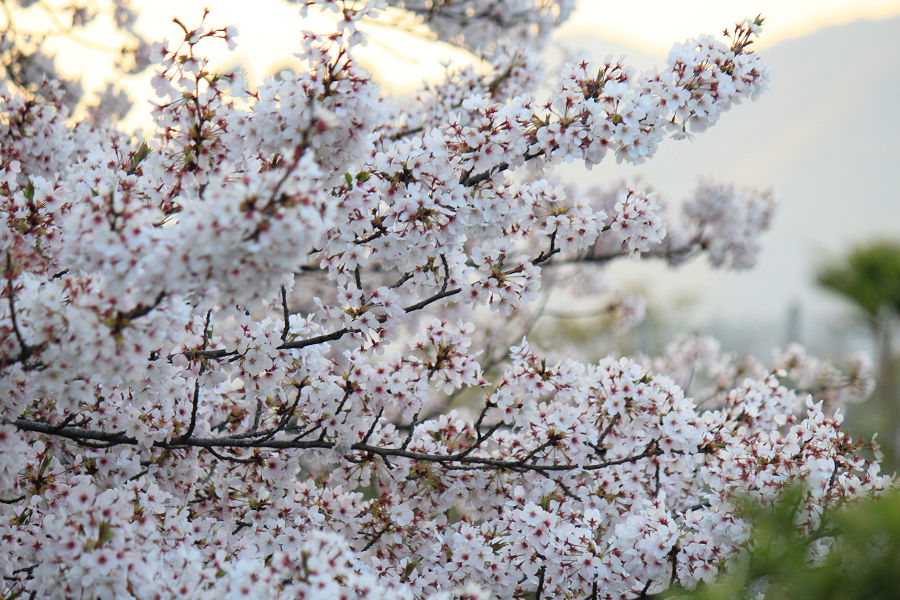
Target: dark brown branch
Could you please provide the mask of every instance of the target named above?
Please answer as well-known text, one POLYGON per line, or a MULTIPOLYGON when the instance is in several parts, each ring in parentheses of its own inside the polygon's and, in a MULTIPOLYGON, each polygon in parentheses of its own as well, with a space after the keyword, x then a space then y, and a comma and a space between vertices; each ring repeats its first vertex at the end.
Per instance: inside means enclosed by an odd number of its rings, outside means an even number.
POLYGON ((246 458, 234 456, 228 456, 218 453, 214 448, 206 448, 204 449, 218 459, 227 462, 233 462, 243 464, 254 464, 260 462, 260 458, 257 456, 246 458))
POLYGON ((126 312, 117 312, 112 329, 117 332, 120 331, 132 321, 148 314, 157 307, 161 303, 167 293, 163 290, 157 296, 152 303, 146 305, 139 304, 131 310, 126 312))
POLYGON ((567 497, 577 502, 582 501, 582 498, 578 497, 571 489, 571 488, 560 480, 553 477, 543 469, 536 469, 535 472, 550 480, 552 482, 558 486, 567 497))
MULTIPOLYGON (((276 349, 280 350, 293 349, 298 349, 340 339, 349 333, 355 333, 359 331, 346 328, 342 328, 332 332, 300 340, 296 340, 282 343, 276 349)), ((199 358, 208 358, 217 359, 237 356, 237 351, 224 349, 210 350, 195 349, 185 351, 184 354, 190 361, 199 358)), ((461 292, 461 288, 455 288, 448 290, 444 290, 405 308, 407 314, 423 308, 437 301, 457 294, 461 292)))
POLYGON ((250 430, 248 433, 252 434, 258 431, 260 423, 263 403, 261 398, 258 397, 256 403, 253 422, 250 430))
MULTIPOLYGON (((510 460, 473 455, 471 447, 452 454, 433 454, 411 451, 403 448, 375 446, 363 441, 351 445, 350 450, 384 458, 395 457, 440 464, 446 469, 459 470, 474 470, 495 469, 499 470, 560 472, 597 470, 637 461, 649 457, 661 455, 662 451, 652 443, 642 453, 613 460, 587 464, 546 464, 529 462, 533 455, 528 459, 510 460)), ((293 449, 333 449, 336 443, 320 438, 312 440, 274 438, 268 430, 262 438, 241 434, 219 437, 188 437, 180 436, 167 440, 155 442, 154 447, 172 449, 199 448, 253 448, 270 450, 293 449)), ((73 427, 61 427, 27 419, 3 419, 3 423, 15 425, 20 430, 68 439, 82 444, 106 447, 118 445, 139 445, 137 439, 122 432, 110 432, 73 427)))
POLYGON ((421 126, 413 128, 399 131, 388 137, 392 141, 396 141, 404 137, 411 135, 415 135, 424 131, 424 127, 421 126))
POLYGON ((13 287, 11 257, 11 253, 7 250, 6 258, 7 297, 10 309, 10 316, 15 336, 21 349, 20 356, 30 352, 30 345, 26 343, 19 327, 16 314, 15 299, 15 295, 13 287))
POLYGON ((387 230, 383 227, 379 227, 377 231, 363 238, 358 239, 353 243, 360 245, 368 243, 386 234, 387 230))
POLYGON ((550 237, 550 246, 546 252, 541 252, 538 256, 531 260, 532 264, 536 266, 539 266, 547 261, 560 251, 560 249, 555 247, 555 243, 557 235, 557 230, 554 230, 550 237))
MULTIPOLYGON (((200 379, 206 369, 206 362, 204 361, 200 365, 192 396, 192 405, 190 419, 188 427, 183 437, 187 439, 193 435, 196 426, 196 422, 199 405, 200 379)), ((210 331, 211 313, 210 309, 206 315, 202 340, 202 344, 201 348, 205 349, 208 343, 210 331)))
POLYGON ((287 292, 285 286, 281 286, 281 298, 283 318, 283 328, 281 336, 281 339, 283 343, 287 341, 290 329, 289 318, 290 317, 287 300, 287 292))
POLYGON ((389 286, 390 289, 396 289, 400 287, 408 281, 414 277, 413 273, 407 272, 394 283, 389 286))
POLYGON ((256 441, 260 443, 263 443, 272 438, 284 429, 293 417, 301 399, 302 396, 303 384, 297 386, 297 393, 294 401, 290 408, 285 412, 277 425, 270 431, 256 441))
POLYGON ((602 445, 603 442, 615 426, 619 419, 620 415, 615 415, 611 420, 608 426, 603 430, 596 443, 587 443, 594 450, 596 455, 602 458, 606 453, 606 449, 602 445))
POLYGON ((381 530, 374 534, 373 538, 363 547, 362 552, 365 552, 372 548, 382 536, 390 530, 393 524, 387 523, 381 530))
POLYGON ((541 600, 543 592, 544 582, 546 567, 547 566, 543 565, 539 569, 537 574, 538 576, 538 583, 535 595, 535 600, 541 600))
POLYGON ((189 360, 195 360, 198 358, 214 359, 225 358, 237 355, 236 351, 224 349, 218 349, 216 350, 188 350, 183 353, 189 360))
POLYGON ((15 302, 15 295, 12 276, 12 267, 11 254, 8 250, 6 253, 6 267, 5 274, 7 281, 7 297, 10 310, 10 317, 16 339, 20 347, 20 351, 17 355, 10 357, 4 355, 0 355, 0 367, 21 362, 24 363, 36 353, 40 351, 44 348, 45 344, 31 345, 26 342, 19 326, 15 302))
MULTIPOLYGON (((699 250, 703 249, 702 243, 698 240, 691 240, 682 246, 675 248, 667 248, 662 246, 641 252, 640 259, 659 258, 669 260, 683 260, 699 250)), ((605 263, 619 258, 628 257, 626 253, 618 252, 609 254, 589 254, 567 258, 550 262, 545 266, 557 266, 581 263, 605 263)))
POLYGON ((404 309, 406 313, 414 312, 414 311, 419 310, 437 301, 457 294, 461 292, 463 288, 453 288, 453 289, 441 291, 434 295, 419 302, 409 306, 404 309))
MULTIPOLYGON (((494 175, 508 170, 510 166, 508 162, 503 162, 475 175, 470 171, 462 174, 459 181, 459 184, 466 187, 473 187, 489 179, 494 175)), ((532 154, 525 153, 524 160, 528 161, 544 155, 545 151, 542 150, 532 154)))
POLYGON ((822 513, 820 517, 820 523, 816 533, 819 534, 826 529, 826 519, 830 505, 828 501, 828 497, 831 493, 836 482, 839 470, 839 465, 836 458, 832 458, 833 464, 833 469, 831 474, 829 480, 823 500, 823 504, 822 513))
POLYGON ((488 179, 494 175, 502 172, 508 169, 510 165, 505 162, 503 162, 480 173, 474 175, 469 172, 464 173, 460 178, 459 184, 466 187, 472 187, 488 179))
POLYGON ((342 329, 310 338, 288 342, 280 345, 277 349, 297 349, 306 347, 330 341, 334 341, 339 339, 352 331, 347 328, 342 328, 342 329))
POLYGON ((380 409, 363 439, 363 443, 368 443, 368 441, 371 437, 375 430, 383 414, 384 408, 385 407, 381 407, 380 409))
POLYGON ((191 438, 195 429, 199 403, 200 379, 198 374, 198 377, 195 381, 192 397, 192 405, 190 418, 188 427, 183 437, 187 439, 191 438))

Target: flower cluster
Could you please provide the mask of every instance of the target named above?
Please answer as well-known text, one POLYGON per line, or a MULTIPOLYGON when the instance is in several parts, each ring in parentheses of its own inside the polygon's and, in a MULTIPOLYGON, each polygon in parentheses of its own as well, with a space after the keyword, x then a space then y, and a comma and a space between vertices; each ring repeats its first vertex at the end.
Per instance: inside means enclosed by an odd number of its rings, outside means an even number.
POLYGON ((387 6, 399 8, 417 18, 431 29, 439 39, 470 49, 484 48, 500 43, 504 39, 513 39, 518 42, 543 43, 554 27, 567 20, 576 7, 576 0, 472 0, 450 1, 414 0, 384 0, 387 6))
POLYGON ((699 186, 697 193, 684 207, 685 227, 708 251, 710 264, 738 269, 752 267, 759 249, 756 239, 759 231, 768 228, 773 215, 774 203, 770 194, 759 194, 752 190, 737 191, 731 186, 709 183, 699 186))
MULTIPOLYGON (((732 503, 738 491, 771 500, 786 486, 804 482, 807 494, 797 525, 813 532, 824 526, 829 508, 890 484, 841 429, 835 403, 866 392, 863 372, 837 378, 792 348, 771 371, 726 359, 711 341, 683 341, 663 357, 609 357, 594 363, 544 356, 524 336, 541 316, 538 299, 567 271, 580 281, 594 277, 605 262, 638 254, 678 262, 705 251, 716 265, 746 266, 771 212, 768 199, 710 184, 688 205, 684 229, 666 221, 661 197, 633 185, 591 195, 560 185, 549 169, 560 161, 646 161, 664 140, 708 127, 723 110, 766 87, 766 69, 747 48, 761 21, 739 24, 723 43, 706 37, 677 47, 664 70, 637 74, 620 63, 581 61, 567 66, 547 99, 537 99, 536 49, 573 7, 570 1, 528 0, 440 2, 323 0, 303 3, 337 13, 336 31, 301 36, 297 68, 250 90, 237 90, 230 76, 212 72, 201 51, 205 43, 234 43, 234 28, 180 25, 184 39, 154 47, 155 126, 148 135, 126 130, 111 111, 75 122, 56 83, 37 93, 0 88, 0 595, 57 598, 385 598, 450 600, 504 598, 629 598, 708 580, 741 549, 747 532, 732 503), (441 38, 483 51, 485 70, 461 69, 407 99, 389 99, 357 61, 366 20, 386 5, 420 18, 441 38)), ((623 327, 642 312, 640 303, 620 296, 609 310, 623 327)))

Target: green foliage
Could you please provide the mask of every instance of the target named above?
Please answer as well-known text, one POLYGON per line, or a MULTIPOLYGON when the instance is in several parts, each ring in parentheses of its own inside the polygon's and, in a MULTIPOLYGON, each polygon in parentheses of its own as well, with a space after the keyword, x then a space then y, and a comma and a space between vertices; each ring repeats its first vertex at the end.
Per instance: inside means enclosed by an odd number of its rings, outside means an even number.
POLYGON ((152 152, 151 148, 146 144, 148 143, 142 141, 140 146, 131 157, 131 166, 129 170, 129 174, 134 174, 142 161, 152 152))
POLYGON ((900 242, 881 241, 858 247, 849 253, 844 261, 821 268, 817 276, 818 283, 828 289, 844 296, 863 310, 871 320, 877 317, 882 307, 896 313, 900 313, 900 242))
POLYGON ((690 592, 682 590, 669 592, 665 597, 671 600, 729 600, 749 598, 773 600, 893 600, 900 597, 900 493, 893 491, 879 498, 869 498, 844 508, 827 513, 823 528, 811 534, 800 533, 794 523, 794 518, 804 500, 804 491, 795 488, 790 490, 773 506, 765 507, 748 502, 744 507, 744 515, 752 525, 751 547, 747 555, 736 561, 725 575, 713 584, 703 585, 690 592), (828 549, 814 567, 810 560, 812 545, 825 543, 828 549))

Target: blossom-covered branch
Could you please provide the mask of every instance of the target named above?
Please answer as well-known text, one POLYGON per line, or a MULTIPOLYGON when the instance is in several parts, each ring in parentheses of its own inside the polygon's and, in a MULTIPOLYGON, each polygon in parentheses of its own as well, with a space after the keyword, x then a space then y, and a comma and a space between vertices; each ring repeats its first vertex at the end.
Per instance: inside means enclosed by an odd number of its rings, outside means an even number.
POLYGON ((561 183, 551 168, 564 161, 594 165, 607 158, 640 164, 659 146, 701 132, 732 106, 766 88, 767 70, 749 46, 763 20, 743 21, 720 40, 705 36, 675 47, 663 69, 639 74, 620 62, 583 59, 567 65, 546 96, 538 95, 537 50, 573 7, 572 2, 534 0, 415 2, 320 0, 301 4, 336 15, 335 31, 300 34, 296 68, 251 90, 212 70, 203 56, 206 44, 235 44, 236 29, 176 19, 180 39, 154 48, 154 127, 138 134, 111 117, 73 121, 60 84, 48 83, 40 93, 0 84, 0 267, 0 571, 3 596, 78 597, 631 598, 712 578, 745 541, 746 529, 731 501, 739 490, 768 500, 796 481, 808 491, 796 524, 813 532, 822 526, 832 506, 889 485, 862 445, 841 432, 839 404, 865 396, 868 380, 861 365, 845 376, 791 348, 772 368, 733 362, 704 340, 684 341, 661 357, 607 358, 591 364, 538 351, 526 340, 554 289, 587 289, 606 261, 634 256, 663 258, 673 265, 702 253, 717 267, 750 267, 773 212, 771 195, 706 181, 685 204, 681 221, 667 218, 663 197, 628 182, 598 191, 561 183), (448 69, 445 79, 404 100, 387 97, 357 61, 368 21, 385 7, 412 13, 443 39, 480 53, 485 68, 448 69))

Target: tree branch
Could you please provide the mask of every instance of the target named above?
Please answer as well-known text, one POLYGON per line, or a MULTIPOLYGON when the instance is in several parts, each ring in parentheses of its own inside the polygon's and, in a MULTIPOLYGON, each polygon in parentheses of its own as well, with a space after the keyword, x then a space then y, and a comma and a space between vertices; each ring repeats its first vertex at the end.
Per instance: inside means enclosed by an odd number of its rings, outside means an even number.
MULTIPOLYGON (((400 447, 382 447, 364 442, 353 443, 349 450, 386 458, 395 457, 439 464, 449 470, 483 470, 487 469, 508 470, 523 472, 530 471, 565 472, 600 470, 613 466, 634 462, 663 453, 652 443, 641 453, 613 460, 587 464, 559 464, 530 462, 537 455, 534 451, 523 459, 513 460, 474 455, 472 446, 451 454, 432 454, 413 451, 400 447)), ((273 430, 260 431, 260 436, 251 436, 240 434, 218 437, 190 437, 180 436, 154 443, 153 447, 169 449, 200 448, 252 448, 268 450, 301 449, 333 449, 337 443, 323 439, 307 440, 292 438, 274 438, 276 434, 285 428, 280 424, 273 430)), ((2 423, 14 425, 20 430, 68 439, 80 444, 108 447, 119 445, 139 445, 139 440, 122 432, 110 432, 69 426, 62 427, 28 419, 4 419, 2 423)))

